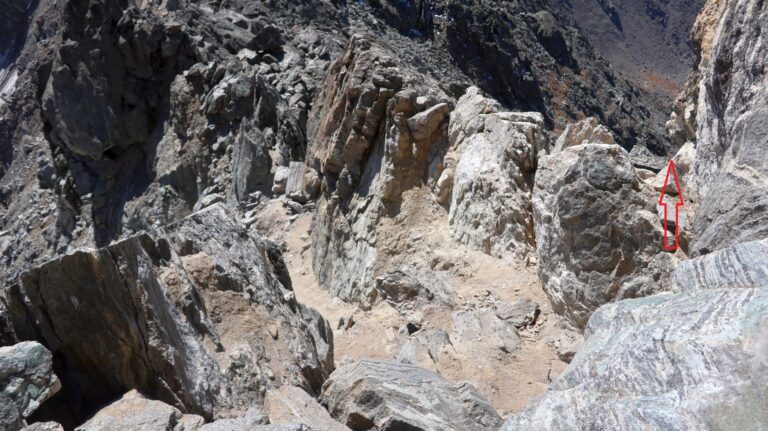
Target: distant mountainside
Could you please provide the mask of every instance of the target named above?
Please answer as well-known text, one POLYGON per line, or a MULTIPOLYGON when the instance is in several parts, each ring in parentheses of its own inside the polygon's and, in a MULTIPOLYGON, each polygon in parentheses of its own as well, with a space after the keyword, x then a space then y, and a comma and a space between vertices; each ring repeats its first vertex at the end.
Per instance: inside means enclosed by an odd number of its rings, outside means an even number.
POLYGON ((551 6, 559 10, 561 14, 582 30, 595 48, 621 72, 644 88, 662 97, 666 101, 672 100, 687 76, 693 61, 693 54, 689 46, 689 32, 698 13, 706 0, 548 0, 551 6))

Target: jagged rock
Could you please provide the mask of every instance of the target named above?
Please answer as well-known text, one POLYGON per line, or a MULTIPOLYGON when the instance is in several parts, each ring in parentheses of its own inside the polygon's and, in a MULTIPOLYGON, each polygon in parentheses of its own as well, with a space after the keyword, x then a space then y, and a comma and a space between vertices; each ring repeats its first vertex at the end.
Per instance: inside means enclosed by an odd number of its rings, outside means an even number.
POLYGON ((269 423, 268 419, 259 408, 250 408, 243 417, 220 419, 202 426, 198 431, 241 431, 262 430, 262 427, 269 423))
MULTIPOLYGON (((693 179, 691 173, 692 168, 696 157, 696 149, 692 142, 687 142, 675 155, 672 159, 681 189, 684 196, 691 197, 691 190, 690 183, 693 179)), ((666 184, 666 189, 664 188, 667 177, 667 169, 665 168, 655 175, 648 183, 657 191, 676 196, 678 192, 673 178, 670 173, 669 181, 666 184)))
POLYGON ((248 131, 242 130, 235 144, 232 163, 232 191, 237 201, 242 202, 252 193, 256 191, 265 191, 272 182, 270 170, 272 162, 264 135, 259 129, 252 129, 248 131))
POLYGON ((578 122, 569 124, 558 138, 553 151, 557 152, 569 147, 584 144, 604 144, 609 145, 616 144, 613 134, 594 117, 589 117, 578 122))
POLYGON ((286 196, 291 199, 298 202, 306 203, 307 199, 304 193, 304 185, 305 163, 301 162, 294 162, 296 161, 290 163, 288 176, 286 182, 286 196))
POLYGON ((498 317, 494 311, 490 309, 482 309, 478 310, 467 311, 463 310, 453 313, 453 330, 457 335, 452 338, 464 341, 457 344, 467 344, 489 342, 497 347, 505 353, 510 353, 516 351, 520 344, 520 339, 514 326, 511 322, 507 322, 498 317))
POLYGON ((433 369, 436 364, 440 363, 440 359, 444 351, 453 347, 449 334, 442 330, 428 330, 424 331, 418 331, 414 334, 410 335, 407 331, 401 331, 398 340, 398 350, 396 356, 398 362, 419 366, 424 368, 433 369))
POLYGON ((12 346, 0 347, 0 428, 9 431, 16 431, 22 429, 26 424, 25 420, 40 407, 40 405, 60 390, 61 384, 53 370, 52 357, 51 353, 39 343, 33 342, 22 342, 12 346))
POLYGON ((328 323, 315 311, 296 303, 280 254, 264 240, 249 235, 220 205, 216 205, 157 231, 132 237, 98 250, 84 250, 62 256, 24 274, 17 285, 2 291, 16 338, 24 340, 38 340, 51 347, 65 365, 63 402, 74 418, 86 418, 96 404, 120 395, 123 387, 134 387, 185 412, 193 412, 207 417, 240 415, 244 406, 258 404, 267 388, 289 382, 317 393, 333 367, 332 336, 328 323), (277 340, 266 332, 268 324, 280 328, 277 340))
POLYGON ((452 234, 457 241, 471 245, 489 254, 499 257, 509 256, 524 257, 535 243, 530 198, 533 180, 532 175, 536 165, 538 153, 546 147, 546 140, 543 134, 543 118, 540 114, 503 112, 496 110, 493 102, 479 101, 479 90, 474 86, 458 101, 457 108, 459 114, 452 116, 449 134, 453 139, 452 145, 458 146, 458 162, 452 174, 452 193, 449 218, 452 234), (467 108, 461 105, 477 103, 486 108, 482 112, 471 116, 466 114, 477 108, 467 108))
POLYGON ((694 238, 691 253, 694 257, 746 241, 768 237, 768 195, 765 191, 768 184, 768 165, 764 154, 768 151, 768 108, 765 103, 768 93, 761 70, 765 70, 768 41, 758 35, 768 23, 768 12, 758 0, 737 0, 723 5, 718 29, 713 44, 711 61, 705 65, 699 85, 699 100, 697 118, 696 160, 693 167, 694 189, 700 201, 693 224, 694 238))
POLYGON ((401 64, 391 53, 367 36, 354 34, 341 58, 333 63, 315 100, 308 124, 309 145, 306 164, 322 176, 322 194, 317 204, 317 217, 312 236, 313 268, 320 284, 334 295, 367 308, 377 299, 375 265, 383 273, 388 270, 387 265, 377 260, 377 225, 381 219, 395 213, 404 191, 424 184, 433 173, 435 181, 440 173, 430 167, 438 164, 447 143, 441 127, 430 139, 418 141, 413 137, 407 120, 431 107, 416 103, 419 96, 434 104, 449 99, 438 90, 435 82, 401 64))
POLYGON ((286 190, 287 183, 290 173, 289 167, 281 166, 275 171, 273 181, 272 191, 276 194, 284 194, 286 190))
MULTIPOLYGON (((661 429, 670 430, 759 428, 768 421, 767 404, 762 388, 768 383, 768 352, 765 341, 768 334, 768 283, 762 279, 758 288, 723 288, 725 279, 738 268, 733 266, 734 260, 715 259, 708 256, 680 269, 678 279, 697 284, 694 289, 681 288, 687 293, 675 294, 668 293, 606 305, 594 313, 585 332, 586 341, 566 371, 550 386, 550 390, 505 424, 502 430, 535 429, 563 430, 588 428, 622 430, 661 429)), ((762 260, 768 257, 761 249, 762 260)))
POLYGON ((319 431, 351 431, 347 427, 334 420, 325 409, 312 397, 303 390, 293 386, 284 386, 278 389, 268 391, 265 396, 264 411, 272 423, 300 423, 319 431))
POLYGON ((107 431, 119 429, 130 430, 163 431, 174 430, 181 424, 182 415, 179 410, 162 402, 148 399, 137 391, 133 390, 127 393, 121 398, 101 410, 91 419, 76 428, 76 431, 107 431))
POLYGON ((506 303, 506 302, 497 304, 495 313, 497 317, 510 323, 518 329, 534 324, 540 312, 539 305, 531 300, 526 299, 522 299, 512 303, 506 303))
POLYGON ((413 307, 415 303, 435 302, 450 303, 451 287, 443 280, 433 274, 421 274, 413 268, 404 266, 376 278, 376 288, 378 292, 378 297, 397 307, 413 307))
POLYGON ((451 111, 451 106, 446 103, 440 103, 430 108, 415 115, 408 119, 408 125, 414 139, 419 140, 429 139, 451 111))
POLYGON ((662 251, 663 230, 656 214, 657 197, 652 189, 645 187, 635 173, 628 155, 620 146, 601 144, 586 144, 568 148, 540 159, 533 197, 533 203, 539 271, 543 286, 556 312, 566 317, 578 327, 584 328, 591 312, 607 302, 651 294, 666 289, 666 280, 674 258, 662 251))
POLYGON ((383 431, 392 431, 404 429, 439 430, 451 431, 496 430, 501 423, 501 419, 486 400, 482 398, 472 386, 466 383, 458 385, 451 384, 435 373, 418 367, 390 362, 364 360, 337 368, 324 386, 320 400, 328 409, 332 416, 352 429, 377 429, 383 431))

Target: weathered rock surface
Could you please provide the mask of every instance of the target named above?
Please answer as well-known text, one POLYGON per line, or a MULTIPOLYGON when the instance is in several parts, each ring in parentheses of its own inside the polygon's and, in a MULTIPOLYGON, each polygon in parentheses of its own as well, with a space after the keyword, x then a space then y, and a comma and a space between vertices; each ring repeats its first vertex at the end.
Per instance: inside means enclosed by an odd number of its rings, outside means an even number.
POLYGON ((333 366, 332 335, 328 323, 318 313, 297 303, 278 250, 272 245, 247 233, 219 204, 150 234, 132 237, 99 250, 85 250, 66 255, 23 274, 18 285, 2 291, 16 338, 41 341, 61 358, 65 406, 75 419, 87 417, 97 404, 120 395, 123 387, 134 387, 185 412, 193 412, 206 417, 240 415, 248 406, 260 403, 265 390, 287 382, 317 393, 333 366))
POLYGON ((58 392, 62 385, 54 373, 51 353, 40 344, 35 342, 22 342, 12 346, 0 347, 0 426, 3 430, 14 431, 22 429, 26 424, 25 420, 37 410, 43 402, 58 392))
POLYGON ((768 150, 768 108, 765 103, 768 92, 764 79, 768 41, 758 35, 768 23, 768 11, 760 1, 739 0, 728 2, 723 7, 712 49, 712 58, 706 66, 699 84, 699 98, 697 118, 696 160, 693 169, 695 191, 701 201, 693 224, 694 232, 692 255, 701 255, 745 241, 765 238, 768 234, 768 213, 764 210, 768 205, 768 164, 765 155, 768 150))
POLYGON ((627 152, 617 145, 585 144, 571 147, 542 158, 539 164, 533 196, 533 205, 540 276, 555 311, 567 317, 578 327, 584 328, 591 312, 607 302, 652 294, 666 289, 667 272, 671 270, 672 256, 662 252, 662 226, 656 214, 657 195, 636 176, 627 152))
POLYGON ((737 257, 751 248, 754 254, 764 261, 768 258, 765 249, 753 242, 723 251, 721 257, 705 256, 678 267, 676 279, 684 284, 693 284, 692 289, 682 288, 685 293, 675 294, 668 293, 606 305, 593 314, 585 333, 586 341, 567 370, 552 384, 548 393, 531 403, 524 411, 510 419, 502 429, 606 429, 629 430, 652 429, 678 430, 699 429, 761 429, 768 421, 766 414, 768 403, 761 388, 768 384, 768 347, 765 341, 768 334, 768 279, 754 279, 753 287, 745 287, 741 276, 734 278, 734 286, 727 286, 726 279, 742 271, 737 257))
POLYGON ((294 423, 303 424, 314 430, 323 431, 351 431, 347 427, 334 420, 324 408, 312 397, 303 390, 293 386, 284 386, 280 388, 268 391, 265 396, 264 407, 264 412, 269 418, 272 423, 294 423))
POLYGON ((120 429, 129 430, 164 431, 182 429, 182 415, 179 410, 162 402, 149 400, 133 389, 124 395, 121 399, 100 410, 96 415, 85 423, 77 427, 75 431, 107 431, 120 429))
POLYGON ((458 160, 452 174, 452 192, 449 218, 453 235, 459 242, 471 245, 489 254, 499 257, 525 257, 535 244, 531 211, 531 192, 538 154, 547 147, 543 129, 543 117, 536 113, 500 112, 494 101, 482 101, 478 89, 472 86, 458 102, 449 127, 452 151, 456 152, 458 160))
POLYGON ((316 223, 312 236, 313 268, 321 286, 342 299, 367 307, 378 297, 374 283, 377 264, 386 272, 386 265, 377 262, 377 225, 382 217, 395 216, 403 191, 425 184, 429 178, 437 179, 439 162, 446 146, 445 127, 434 126, 436 121, 445 122, 445 106, 427 111, 448 99, 430 79, 404 66, 385 48, 366 36, 354 35, 343 54, 331 67, 314 104, 308 124, 309 143, 307 165, 322 175, 322 195, 318 202, 316 223), (417 135, 424 136, 427 130, 433 131, 421 140, 413 135, 408 121, 421 112, 427 112, 412 123, 419 123, 417 135))
POLYGON ((325 385, 320 400, 328 409, 332 416, 353 429, 391 431, 406 429, 437 430, 496 430, 502 421, 490 405, 468 384, 453 385, 433 372, 409 365, 386 362, 364 360, 338 368, 331 376, 325 385))
POLYGON ((557 152, 569 147, 585 144, 604 144, 609 145, 616 144, 613 134, 594 117, 590 117, 580 121, 569 124, 556 141, 553 152, 557 152))
POLYGON ((719 250, 698 258, 680 262, 670 276, 671 289, 675 291, 690 292, 716 288, 755 288, 768 285, 768 240, 759 240, 739 244, 725 249, 719 250))

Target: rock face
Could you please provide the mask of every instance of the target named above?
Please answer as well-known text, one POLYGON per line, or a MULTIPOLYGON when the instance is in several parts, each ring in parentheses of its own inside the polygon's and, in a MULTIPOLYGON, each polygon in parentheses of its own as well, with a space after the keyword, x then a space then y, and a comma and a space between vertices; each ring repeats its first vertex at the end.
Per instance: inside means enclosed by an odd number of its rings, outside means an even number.
POLYGON ((540 276, 555 311, 565 316, 580 328, 585 326, 591 312, 607 302, 651 294, 666 289, 666 273, 670 270, 671 256, 661 251, 662 228, 656 212, 657 196, 637 176, 626 151, 616 145, 590 143, 571 147, 542 158, 539 164, 533 196, 534 223, 536 227, 537 249, 540 276))
POLYGON ((155 232, 132 237, 99 250, 80 251, 61 257, 22 275, 19 284, 3 291, 15 338, 40 341, 61 358, 65 406, 75 418, 85 418, 98 403, 120 396, 122 388, 134 387, 185 412, 192 412, 210 418, 216 415, 237 415, 247 406, 260 403, 265 389, 285 383, 295 384, 317 394, 333 367, 332 333, 327 322, 315 311, 296 303, 280 254, 271 244, 252 236, 236 223, 222 206, 214 206, 155 232))
POLYGON ((739 244, 698 258, 681 262, 670 275, 671 289, 675 291, 690 292, 716 288, 755 288, 768 285, 768 244, 768 240, 759 240, 739 244))
POLYGON ((343 55, 331 67, 316 100, 308 125, 309 143, 307 162, 309 167, 322 175, 322 195, 318 202, 316 225, 312 235, 313 268, 320 284, 336 296, 367 308, 376 299, 377 291, 374 285, 376 260, 377 224, 381 218, 396 211, 404 191, 437 179, 440 159, 446 148, 445 126, 446 108, 438 103, 449 98, 428 84, 430 79, 403 66, 384 48, 367 36, 357 35, 352 37, 343 55))
POLYGON ((547 147, 543 129, 543 117, 536 113, 499 112, 500 108, 494 101, 483 99, 476 87, 471 87, 459 101, 451 119, 449 130, 451 150, 457 154, 458 161, 452 173, 452 187, 449 218, 453 235, 459 242, 471 245, 489 254, 499 257, 524 257, 535 245, 530 199, 533 182, 533 176, 539 153, 547 147))
POLYGON ((768 51, 768 42, 757 35, 768 22, 768 12, 761 2, 740 0, 724 4, 712 49, 712 56, 703 73, 699 85, 696 154, 693 170, 695 177, 694 187, 700 203, 694 222, 694 241, 692 245, 692 255, 701 255, 746 241, 768 237, 768 216, 763 209, 768 205, 768 196, 765 192, 768 181, 768 165, 764 156, 768 148, 768 109, 764 102, 768 96, 768 86, 764 85, 763 71, 766 66, 764 53, 768 51))
POLYGON ((409 365, 365 360, 337 368, 325 385, 320 400, 335 418, 355 430, 370 430, 393 431, 407 429, 456 431, 461 430, 496 430, 501 423, 500 418, 488 403, 468 384, 456 385, 449 383, 433 372, 409 365))
POLYGON ((42 403, 59 391, 62 385, 53 371, 52 354, 37 342, 23 342, 7 347, 0 347, 0 426, 3 430, 14 431, 22 429, 26 424, 25 419, 37 410, 42 403))
POLYGON ((567 370, 552 384, 548 393, 531 403, 525 410, 508 421, 503 430, 532 429, 612 429, 629 430, 652 429, 682 430, 695 429, 760 429, 768 420, 766 413, 767 402, 761 388, 768 384, 768 347, 765 341, 768 334, 768 283, 764 275, 754 279, 753 287, 746 287, 735 278, 733 286, 726 286, 732 274, 740 272, 741 262, 729 257, 743 255, 746 248, 752 250, 754 259, 764 261, 768 258, 763 245, 748 243, 723 251, 720 258, 705 256, 677 268, 676 277, 684 285, 696 283, 690 290, 679 294, 668 293, 606 305, 593 315, 586 330, 586 341, 567 370))

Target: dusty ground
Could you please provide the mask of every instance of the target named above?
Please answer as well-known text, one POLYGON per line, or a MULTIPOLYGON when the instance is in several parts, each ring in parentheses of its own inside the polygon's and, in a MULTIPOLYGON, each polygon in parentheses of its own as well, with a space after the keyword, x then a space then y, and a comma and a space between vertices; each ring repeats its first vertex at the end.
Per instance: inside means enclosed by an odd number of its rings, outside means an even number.
POLYGON ((283 241, 286 249, 284 257, 289 269, 297 299, 321 312, 331 323, 334 329, 335 357, 337 363, 364 358, 394 359, 398 351, 398 340, 403 341, 405 324, 417 320, 422 330, 442 329, 450 335, 452 345, 443 350, 437 363, 428 358, 418 364, 435 370, 452 382, 469 381, 504 415, 520 410, 530 398, 542 394, 550 383, 567 365, 559 359, 553 346, 554 339, 563 332, 560 321, 553 313, 536 274, 535 262, 506 262, 458 244, 450 237, 447 212, 420 190, 407 193, 399 215, 393 219, 384 219, 380 225, 379 250, 391 267, 402 263, 422 265, 444 278, 451 287, 454 304, 428 304, 402 313, 386 302, 380 302, 369 311, 362 311, 333 297, 319 287, 313 274, 308 240, 312 222, 312 212, 289 216, 277 201, 271 204, 269 229, 278 242, 283 241), (523 297, 539 304, 541 312, 535 324, 518 330, 520 341, 518 348, 506 353, 484 333, 472 339, 457 335, 453 314, 460 310, 481 310, 500 302, 513 303, 523 297), (339 324, 341 319, 347 320, 351 317, 354 323, 349 329, 339 324))

